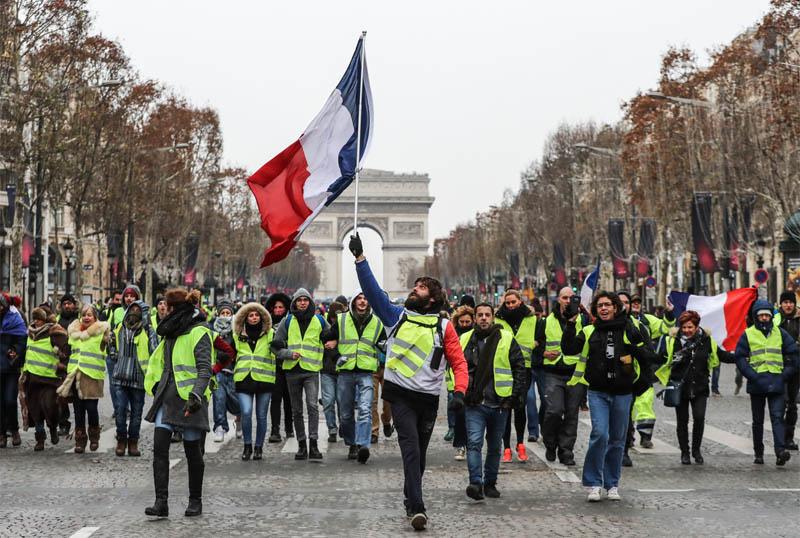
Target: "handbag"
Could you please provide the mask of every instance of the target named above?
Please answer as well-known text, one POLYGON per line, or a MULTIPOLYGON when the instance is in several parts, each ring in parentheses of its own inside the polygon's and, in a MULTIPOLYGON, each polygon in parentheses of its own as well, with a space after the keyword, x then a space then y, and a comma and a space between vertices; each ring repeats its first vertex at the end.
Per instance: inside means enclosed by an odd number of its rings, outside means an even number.
POLYGON ((660 395, 662 396, 664 405, 667 407, 676 407, 680 404, 684 380, 677 381, 675 380, 670 380, 665 388, 661 391, 660 395))

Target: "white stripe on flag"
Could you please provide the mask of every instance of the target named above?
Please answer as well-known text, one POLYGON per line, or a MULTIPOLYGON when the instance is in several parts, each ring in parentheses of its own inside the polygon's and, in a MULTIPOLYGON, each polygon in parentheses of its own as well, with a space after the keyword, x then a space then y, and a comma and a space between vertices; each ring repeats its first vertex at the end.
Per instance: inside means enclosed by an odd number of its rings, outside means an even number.
POLYGON ((727 337, 727 327, 725 317, 725 305, 727 298, 727 293, 723 293, 715 296, 704 296, 690 295, 687 302, 686 310, 694 310, 700 315, 701 319, 700 325, 709 332, 716 342, 721 346, 727 337))

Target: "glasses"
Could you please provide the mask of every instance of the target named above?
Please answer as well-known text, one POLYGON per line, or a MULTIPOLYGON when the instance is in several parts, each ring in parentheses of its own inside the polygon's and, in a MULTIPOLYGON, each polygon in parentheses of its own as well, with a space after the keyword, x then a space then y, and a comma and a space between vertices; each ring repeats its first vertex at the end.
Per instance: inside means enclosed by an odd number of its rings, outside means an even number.
POLYGON ((611 308, 613 305, 614 304, 609 302, 605 302, 603 303, 599 303, 597 304, 597 308, 611 308))

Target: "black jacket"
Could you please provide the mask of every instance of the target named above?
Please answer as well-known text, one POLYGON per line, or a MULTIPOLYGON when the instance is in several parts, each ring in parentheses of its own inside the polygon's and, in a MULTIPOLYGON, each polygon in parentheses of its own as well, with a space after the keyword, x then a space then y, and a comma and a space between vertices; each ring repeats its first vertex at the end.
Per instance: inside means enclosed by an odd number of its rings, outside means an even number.
MULTIPOLYGON (((682 392, 682 399, 689 399, 702 396, 710 396, 709 383, 710 373, 708 365, 709 358, 712 352, 711 338, 704 332, 697 335, 699 342, 685 353, 689 356, 675 363, 676 356, 689 342, 684 344, 679 335, 674 338, 673 359, 670 372, 670 381, 684 381, 682 392)), ((735 363, 733 354, 726 351, 722 348, 717 347, 717 356, 722 363, 735 363)), ((665 362, 667 358, 666 348, 662 355, 665 362)))
POLYGON ((517 402, 526 395, 526 371, 524 358, 518 344, 512 340, 509 352, 509 362, 512 370, 513 384, 511 397, 499 398, 494 390, 494 372, 493 363, 499 337, 500 325, 494 325, 488 334, 481 338, 477 329, 473 332, 464 350, 464 354, 467 364, 469 376, 469 382, 466 395, 466 404, 475 406, 484 403, 490 406, 497 404, 502 407, 509 408, 516 406, 517 402))

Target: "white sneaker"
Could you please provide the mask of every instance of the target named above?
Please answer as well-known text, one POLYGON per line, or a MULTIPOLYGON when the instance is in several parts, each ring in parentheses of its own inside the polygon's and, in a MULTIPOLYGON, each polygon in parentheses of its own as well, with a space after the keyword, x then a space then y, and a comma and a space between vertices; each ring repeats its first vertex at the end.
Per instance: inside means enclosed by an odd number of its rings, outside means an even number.
POLYGON ((466 451, 465 447, 459 447, 461 448, 456 448, 454 459, 457 461, 464 461, 466 458, 466 451))
POLYGON ((608 488, 607 497, 608 499, 612 501, 620 501, 621 499, 618 488, 617 487, 613 487, 609 489, 608 488))
POLYGON ((224 439, 225 432, 222 426, 217 426, 214 431, 214 437, 213 441, 216 443, 221 443, 225 440, 224 439))
POLYGON ((598 502, 602 500, 601 487, 591 487, 587 498, 588 502, 598 502))

